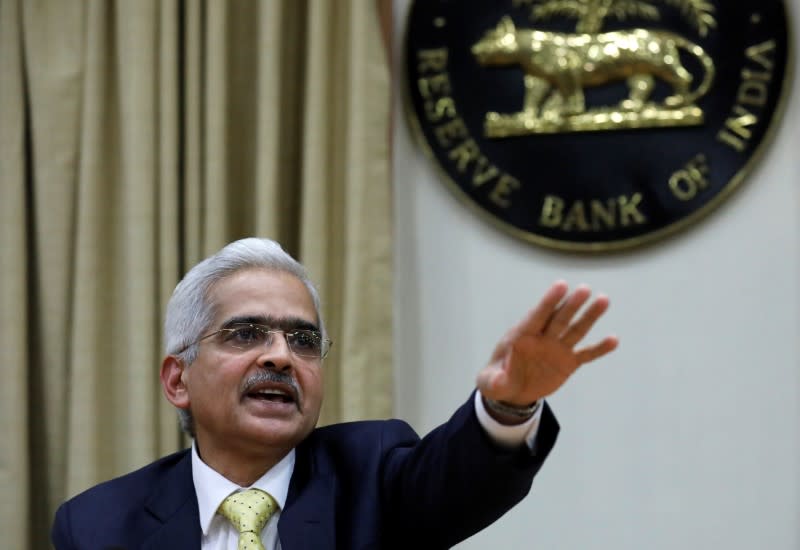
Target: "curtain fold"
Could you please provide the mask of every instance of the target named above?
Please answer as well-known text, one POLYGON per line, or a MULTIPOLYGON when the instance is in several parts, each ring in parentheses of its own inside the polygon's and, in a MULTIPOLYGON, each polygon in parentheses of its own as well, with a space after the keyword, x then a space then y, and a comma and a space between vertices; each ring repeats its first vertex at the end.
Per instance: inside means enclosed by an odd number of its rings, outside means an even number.
POLYGON ((340 376, 326 378, 326 393, 340 396, 337 401, 329 400, 323 405, 323 421, 358 419, 362 409, 390 411, 383 406, 391 400, 391 370, 382 367, 391 363, 391 312, 374 310, 375 305, 389 302, 391 290, 391 218, 389 214, 390 187, 379 183, 389 180, 388 109, 388 89, 387 54, 383 48, 379 20, 376 13, 360 9, 356 2, 328 2, 315 4, 315 10, 310 15, 304 121, 302 223, 307 230, 301 234, 301 254, 313 273, 318 274, 323 296, 334 297, 327 304, 328 318, 341 340, 331 353, 340 366, 340 376), (331 59, 329 51, 346 53, 331 59))
POLYGON ((58 503, 98 482, 131 470, 184 445, 174 409, 162 397, 157 375, 162 355, 162 316, 173 287, 189 267, 233 239, 253 235, 274 238, 305 264, 320 287, 334 351, 324 365, 326 394, 322 422, 388 416, 391 412, 391 229, 388 158, 389 68, 380 33, 379 4, 370 0, 241 2, 170 0, 87 2, 80 0, 7 0, 0 3, 0 235, 3 252, 0 261, 0 370, 0 422, 5 434, 0 451, 0 524, 9 548, 48 548, 47 531, 58 503))
POLYGON ((25 95, 28 84, 24 78, 24 63, 21 24, 21 12, 15 3, 3 2, 0 6, 0 74, 12 76, 0 79, 0 182, 2 193, 0 212, 3 228, 0 232, 0 277, 0 318, 2 325, 0 332, 0 366, 3 370, 3 382, 0 386, 0 427, 4 436, 0 451, 0 496, 0 529, 24 547, 28 539, 31 490, 46 490, 40 480, 31 480, 29 440, 42 431, 41 425, 35 425, 29 413, 28 388, 31 374, 28 368, 32 361, 27 334, 32 331, 28 300, 28 265, 31 261, 28 244, 32 240, 27 204, 29 200, 25 183, 27 164, 25 127, 27 114, 25 95))

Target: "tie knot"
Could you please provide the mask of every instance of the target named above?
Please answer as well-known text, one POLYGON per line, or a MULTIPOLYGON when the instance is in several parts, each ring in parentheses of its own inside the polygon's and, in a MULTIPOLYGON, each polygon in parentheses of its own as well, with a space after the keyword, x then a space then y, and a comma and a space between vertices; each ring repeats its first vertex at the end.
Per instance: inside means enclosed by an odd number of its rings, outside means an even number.
POLYGON ((231 494, 221 504, 218 511, 231 522, 240 534, 251 532, 259 536, 270 517, 277 509, 277 504, 269 494, 259 489, 248 489, 248 490, 231 494))

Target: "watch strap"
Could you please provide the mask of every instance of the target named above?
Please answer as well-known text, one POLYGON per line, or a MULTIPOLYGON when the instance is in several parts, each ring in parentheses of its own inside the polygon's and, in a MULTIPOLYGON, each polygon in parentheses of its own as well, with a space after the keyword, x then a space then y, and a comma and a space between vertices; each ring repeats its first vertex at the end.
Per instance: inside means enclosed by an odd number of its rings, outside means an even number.
POLYGON ((519 418, 529 418, 533 416, 541 405, 541 399, 526 407, 522 407, 502 401, 494 400, 484 397, 484 401, 487 408, 499 414, 512 416, 519 418))

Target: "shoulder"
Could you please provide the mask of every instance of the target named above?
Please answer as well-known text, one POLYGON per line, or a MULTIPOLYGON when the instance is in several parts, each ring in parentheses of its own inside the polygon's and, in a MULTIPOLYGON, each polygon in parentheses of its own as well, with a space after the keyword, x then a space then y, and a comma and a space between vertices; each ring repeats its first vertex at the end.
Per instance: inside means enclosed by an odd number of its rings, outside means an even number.
POLYGON ((172 472, 181 461, 188 458, 189 450, 185 449, 157 460, 139 469, 124 475, 99 484, 77 495, 68 501, 76 506, 81 505, 102 504, 110 499, 116 499, 120 494, 124 494, 126 501, 136 500, 138 496, 145 498, 162 481, 164 476, 172 472))
POLYGON ((188 449, 162 458, 135 471, 99 484, 86 490, 63 503, 57 510, 52 531, 53 543, 57 549, 79 547, 87 540, 99 540, 104 535, 115 536, 121 533, 141 528, 146 520, 145 508, 156 488, 172 485, 191 489, 191 463, 188 449), (104 531, 103 535, 95 532, 96 520, 99 515, 103 517, 104 531))
MULTIPOLYGON (((306 440, 303 445, 317 452, 356 453, 362 456, 373 454, 383 455, 394 449, 403 448, 410 448, 418 445, 421 440, 416 431, 405 421, 398 419, 385 419, 338 423, 315 429, 306 440)), ((472 395, 451 417, 447 422, 427 435, 424 439, 434 444, 445 444, 447 439, 463 431, 481 431, 474 409, 472 395)))
POLYGON ((324 439, 331 438, 358 438, 367 435, 379 436, 386 435, 399 435, 416 434, 409 424, 403 420, 395 419, 389 419, 385 420, 369 420, 338 423, 318 428, 312 433, 312 437, 316 437, 324 439))
POLYGON ((315 429, 297 449, 299 460, 311 459, 319 472, 329 472, 338 476, 344 472, 356 470, 364 472, 378 467, 388 454, 398 448, 415 446, 420 440, 416 432, 404 421, 392 419, 391 420, 362 421, 339 423, 315 429))
POLYGON ((335 424, 315 429, 305 442, 313 447, 345 451, 349 449, 356 449, 361 452, 368 448, 378 450, 383 448, 414 444, 419 441, 419 437, 410 425, 404 421, 395 419, 377 420, 348 422, 335 424))

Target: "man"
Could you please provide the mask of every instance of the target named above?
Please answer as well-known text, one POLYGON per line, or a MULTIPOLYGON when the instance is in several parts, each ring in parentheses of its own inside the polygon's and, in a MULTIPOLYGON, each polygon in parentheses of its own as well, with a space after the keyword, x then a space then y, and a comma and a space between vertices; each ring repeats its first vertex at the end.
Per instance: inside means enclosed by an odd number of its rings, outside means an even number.
POLYGON ((558 426, 543 398, 557 390, 579 366, 616 348, 614 336, 578 350, 577 346, 609 304, 603 296, 583 308, 590 296, 589 288, 579 287, 569 296, 565 282, 555 283, 526 318, 506 334, 477 378, 477 390, 447 422, 420 440, 408 425, 398 420, 347 423, 315 429, 322 400, 322 362, 330 345, 322 320, 318 295, 303 267, 272 241, 252 238, 234 242, 193 268, 177 286, 167 307, 165 327, 166 352, 159 375, 166 398, 179 410, 183 427, 194 437, 192 448, 173 454, 130 474, 99 485, 62 504, 56 515, 51 538, 57 550, 126 548, 216 550, 239 548, 294 549, 448 548, 490 524, 526 495, 534 477, 555 441, 558 426))

